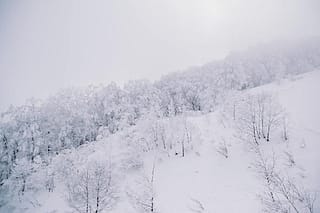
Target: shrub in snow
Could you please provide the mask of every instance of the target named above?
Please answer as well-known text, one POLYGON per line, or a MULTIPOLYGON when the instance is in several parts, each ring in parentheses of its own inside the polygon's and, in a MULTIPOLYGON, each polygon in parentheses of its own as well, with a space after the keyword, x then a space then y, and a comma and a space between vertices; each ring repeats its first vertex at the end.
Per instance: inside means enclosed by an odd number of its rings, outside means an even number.
POLYGON ((203 205, 199 200, 192 198, 190 198, 191 204, 189 207, 189 209, 193 212, 200 213, 204 213, 205 211, 205 209, 203 205))
POLYGON ((224 157, 227 158, 229 157, 228 148, 225 142, 221 143, 220 143, 216 149, 216 151, 224 157))

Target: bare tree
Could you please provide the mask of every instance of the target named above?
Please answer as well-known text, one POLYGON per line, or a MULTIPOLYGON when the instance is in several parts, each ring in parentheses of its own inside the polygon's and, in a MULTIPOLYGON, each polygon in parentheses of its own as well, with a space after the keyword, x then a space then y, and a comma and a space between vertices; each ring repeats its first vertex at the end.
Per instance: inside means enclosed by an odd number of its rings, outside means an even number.
POLYGON ((193 143, 194 137, 193 133, 195 127, 188 122, 185 116, 177 116, 173 117, 164 119, 158 119, 149 123, 144 127, 147 135, 146 140, 142 141, 142 145, 146 146, 146 151, 157 149, 165 150, 170 157, 171 152, 174 152, 174 155, 184 157, 187 151, 193 148, 193 143))
POLYGON ((317 198, 317 194, 315 191, 314 193, 306 192, 304 195, 304 197, 307 209, 308 209, 309 213, 313 213, 315 212, 314 209, 314 204, 317 198))
POLYGON ((252 96, 248 96, 240 102, 240 115, 238 119, 238 128, 241 133, 253 139, 255 144, 259 145, 261 139, 265 139, 266 141, 270 141, 271 134, 272 130, 278 128, 281 118, 283 118, 283 111, 281 107, 274 97, 266 93, 262 93, 257 95, 252 96))
POLYGON ((261 177, 263 180, 267 190, 267 194, 268 198, 264 200, 266 201, 270 201, 273 203, 276 201, 275 196, 273 182, 273 178, 275 173, 276 159, 275 161, 275 156, 274 152, 271 159, 270 159, 264 156, 263 155, 259 147, 255 147, 255 151, 257 155, 257 159, 253 164, 256 171, 261 177))
POLYGON ((155 205, 154 181, 155 175, 155 160, 154 160, 150 177, 145 176, 141 176, 137 181, 128 188, 127 193, 128 196, 132 204, 138 211, 143 212, 156 212, 155 205))
POLYGON ((269 96, 266 101, 267 101, 267 110, 266 114, 267 124, 267 131, 266 140, 269 141, 270 141, 271 133, 272 128, 278 127, 279 124, 281 119, 283 116, 283 111, 281 107, 278 102, 275 102, 272 96, 269 96))
POLYGON ((181 129, 182 133, 182 135, 180 139, 181 143, 181 154, 183 158, 185 155, 186 147, 187 147, 191 146, 192 138, 192 132, 190 126, 189 126, 187 121, 185 117, 183 117, 181 129))
POLYGON ((265 207, 264 211, 272 213, 277 212, 288 212, 303 213, 307 212, 312 213, 314 212, 314 203, 316 199, 316 194, 308 191, 304 189, 301 185, 297 184, 293 179, 288 177, 284 175, 280 172, 276 170, 276 158, 274 152, 271 157, 267 157, 263 154, 258 146, 256 148, 257 159, 254 164, 254 167, 259 175, 260 175, 266 187, 266 189, 260 196, 265 207))
POLYGON ((289 138, 288 131, 288 118, 285 116, 283 116, 282 120, 283 134, 283 138, 286 142, 289 138))
POLYGON ((303 202, 302 194, 301 193, 298 188, 294 183, 294 182, 281 176, 280 174, 275 174, 273 178, 275 186, 277 191, 282 197, 284 202, 283 203, 283 208, 287 209, 289 213, 292 209, 297 213, 303 212, 301 208, 301 210, 299 210, 299 202, 303 202))
POLYGON ((245 135, 247 137, 251 138, 256 145, 259 145, 258 130, 257 114, 254 97, 253 96, 249 96, 247 97, 241 101, 241 105, 239 107, 239 114, 237 122, 238 129, 241 135, 245 135))
POLYGON ((86 167, 80 170, 76 171, 76 173, 72 175, 71 179, 67 182, 68 195, 68 199, 73 209, 81 213, 98 213, 105 209, 111 208, 114 203, 116 198, 115 193, 115 189, 114 184, 112 178, 112 169, 110 165, 106 164, 100 164, 94 161, 93 163, 86 165, 86 167), (78 179, 73 178, 78 176, 78 179))
POLYGON ((296 164, 296 163, 293 156, 290 152, 285 151, 284 153, 286 157, 287 162, 287 166, 292 167, 296 164))
POLYGON ((228 148, 225 141, 223 140, 224 141, 220 143, 216 149, 217 152, 226 158, 227 158, 229 157, 228 148))
POLYGON ((160 120, 158 120, 154 122, 151 127, 151 130, 153 141, 157 148, 159 145, 160 142, 162 144, 162 148, 165 150, 167 149, 166 140, 166 132, 165 128, 163 124, 160 120))
POLYGON ((50 170, 47 170, 45 176, 45 185, 46 189, 50 192, 54 192, 53 191, 55 187, 55 172, 50 170))
POLYGON ((91 190, 92 190, 93 198, 95 201, 95 213, 99 213, 100 212, 107 207, 109 207, 113 202, 114 197, 115 199, 113 186, 112 184, 112 180, 111 169, 106 169, 105 165, 98 164, 94 166, 93 175, 93 186, 91 190))

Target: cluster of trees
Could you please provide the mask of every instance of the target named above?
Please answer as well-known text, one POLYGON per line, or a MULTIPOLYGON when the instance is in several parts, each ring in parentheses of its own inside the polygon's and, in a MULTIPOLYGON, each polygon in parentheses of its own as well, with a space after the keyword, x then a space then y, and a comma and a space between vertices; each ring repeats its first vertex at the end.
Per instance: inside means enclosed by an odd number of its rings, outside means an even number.
POLYGON ((295 162, 293 155, 288 152, 284 152, 286 159, 285 166, 279 167, 278 165, 280 161, 274 151, 271 152, 260 145, 263 141, 268 142, 283 140, 288 140, 288 123, 284 111, 272 95, 265 93, 259 93, 254 95, 249 95, 238 101, 233 105, 232 116, 236 121, 240 134, 254 152, 256 157, 253 165, 255 170, 259 176, 265 189, 260 196, 261 200, 264 205, 264 212, 275 212, 284 213, 291 212, 300 213, 305 212, 314 213, 314 204, 317 198, 316 193, 308 190, 304 188, 302 183, 297 180, 300 178, 295 175, 289 175, 283 171, 286 166, 294 170, 295 162), (278 132, 278 138, 276 135, 278 132))
POLYGON ((115 202, 116 198, 116 191, 114 182, 113 178, 113 170, 111 165, 107 163, 103 163, 94 161, 85 166, 84 168, 73 171, 67 182, 68 199, 71 206, 75 210, 80 213, 96 213, 103 212, 103 210, 111 208, 115 202))
MULTIPOLYGON (((122 89, 114 83, 105 86, 95 87, 91 86, 77 89, 72 88, 63 90, 45 101, 29 100, 23 106, 11 107, 1 115, 0 128, 0 187, 14 172, 14 168, 22 158, 32 165, 38 157, 41 162, 50 162, 51 157, 58 154, 63 150, 76 147, 95 140, 101 134, 112 134, 127 127, 135 125, 141 120, 149 116, 158 117, 169 117, 179 115, 187 111, 195 111, 208 112, 213 111, 228 90, 241 90, 270 82, 276 79, 287 75, 310 71, 320 66, 320 47, 318 41, 309 41, 283 47, 269 47, 255 48, 241 55, 237 54, 232 54, 224 60, 210 63, 201 67, 192 68, 184 72, 171 74, 154 83, 142 80, 129 82, 122 89)), ((165 149, 172 149, 175 144, 168 139, 164 140, 163 128, 160 123, 153 127, 153 139, 155 146, 161 146, 165 149)), ((253 134, 258 134, 254 137, 266 137, 268 141, 273 121, 267 120, 265 126, 261 127, 262 121, 254 127, 253 134)), ((176 140, 180 146, 178 153, 184 156, 186 145, 191 138, 186 130, 184 135, 176 140)))
POLYGON ((168 118, 159 119, 149 118, 138 124, 139 131, 131 134, 130 139, 131 143, 139 147, 142 152, 148 152, 153 150, 163 152, 170 156, 177 156, 184 157, 189 151, 193 150, 195 143, 199 141, 199 135, 197 130, 196 132, 196 127, 192 123, 188 121, 187 117, 182 115, 168 118))
POLYGON ((246 138, 252 139, 253 142, 258 145, 263 140, 269 142, 271 137, 273 130, 277 131, 278 127, 282 124, 284 126, 283 131, 286 131, 282 134, 286 136, 285 139, 288 137, 286 124, 287 125, 284 111, 280 105, 273 96, 267 93, 260 93, 256 95, 249 95, 245 97, 239 102, 238 101, 238 106, 233 109, 233 116, 237 121, 239 130, 243 135, 247 136, 246 138))
POLYGON ((264 192, 260 196, 261 200, 264 205, 264 211, 272 213, 276 212, 283 213, 287 212, 304 213, 306 212, 311 213, 315 213, 315 208, 314 208, 317 197, 316 192, 311 191, 304 188, 303 185, 294 178, 281 172, 277 166, 277 161, 276 157, 274 153, 268 156, 257 146, 255 150, 257 155, 257 159, 254 163, 254 167, 259 175, 265 188, 264 192))
POLYGON ((156 158, 155 158, 153 162, 152 169, 150 177, 146 174, 137 178, 134 182, 127 187, 127 195, 133 207, 139 211, 137 212, 145 213, 156 212, 155 201, 154 180, 155 180, 156 158))

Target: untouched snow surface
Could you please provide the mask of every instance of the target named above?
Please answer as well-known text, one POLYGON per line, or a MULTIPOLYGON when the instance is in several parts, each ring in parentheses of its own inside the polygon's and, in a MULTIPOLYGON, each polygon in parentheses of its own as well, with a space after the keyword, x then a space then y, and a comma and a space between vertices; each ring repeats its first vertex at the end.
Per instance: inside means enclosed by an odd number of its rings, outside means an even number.
POLYGON ((250 156, 242 147, 240 143, 233 140, 232 133, 225 128, 218 120, 216 114, 191 119, 201 128, 202 138, 202 142, 201 147, 197 153, 188 155, 184 158, 180 158, 172 160, 168 159, 157 168, 155 183, 156 187, 157 203, 159 212, 173 213, 188 212, 257 212, 260 206, 256 196, 257 191, 260 188, 254 175, 250 170, 250 156), (215 144, 222 141, 226 141, 229 151, 229 157, 227 158, 217 153, 215 144))

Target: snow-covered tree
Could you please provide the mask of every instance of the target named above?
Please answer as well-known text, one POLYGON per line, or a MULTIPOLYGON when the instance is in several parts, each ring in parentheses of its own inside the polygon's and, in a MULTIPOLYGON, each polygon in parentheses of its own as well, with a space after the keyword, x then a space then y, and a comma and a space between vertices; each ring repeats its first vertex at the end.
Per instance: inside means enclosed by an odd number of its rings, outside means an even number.
POLYGON ((140 212, 146 212, 144 213, 151 212, 156 212, 155 201, 155 193, 154 189, 155 173, 156 165, 154 160, 152 168, 151 175, 149 176, 145 175, 138 178, 134 183, 129 186, 127 190, 127 194, 134 208, 135 208, 140 212))
POLYGON ((265 93, 261 93, 256 95, 251 95, 244 97, 237 108, 237 110, 239 113, 237 121, 239 130, 242 134, 248 137, 253 140, 257 144, 259 144, 261 139, 265 139, 266 141, 270 141, 271 133, 279 127, 280 121, 283 117, 283 112, 282 108, 273 96, 269 95, 265 93))
POLYGON ((90 213, 92 212, 97 213, 101 212, 105 209, 111 208, 114 203, 116 198, 115 191, 115 183, 113 179, 113 173, 111 165, 107 163, 103 163, 94 161, 88 164, 83 168, 75 171, 70 178, 67 183, 68 193, 68 199, 72 208, 81 213, 90 213))

